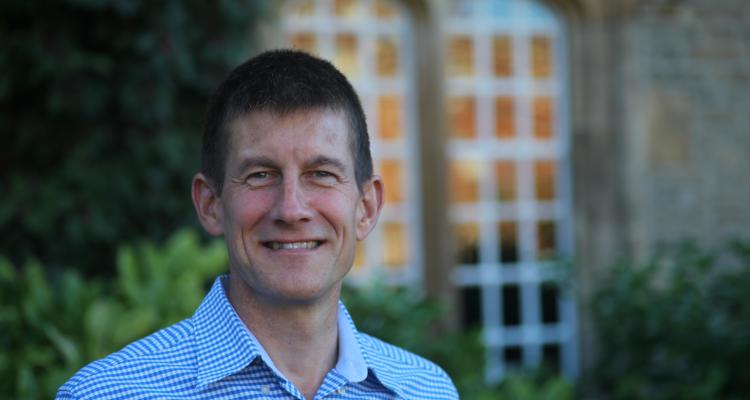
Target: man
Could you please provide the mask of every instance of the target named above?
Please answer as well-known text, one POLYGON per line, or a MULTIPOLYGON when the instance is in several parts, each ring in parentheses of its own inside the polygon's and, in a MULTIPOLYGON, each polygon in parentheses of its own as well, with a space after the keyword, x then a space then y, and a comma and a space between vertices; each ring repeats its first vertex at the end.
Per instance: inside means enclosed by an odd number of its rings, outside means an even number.
POLYGON ((202 170, 193 180, 192 197, 200 223, 212 235, 224 235, 229 255, 229 277, 219 277, 193 317, 156 333, 82 369, 59 389, 58 398, 89 399, 97 398, 348 399, 457 399, 456 390, 447 374, 431 362, 357 331, 339 297, 343 280, 353 263, 356 240, 364 240, 377 222, 382 206, 383 182, 373 173, 365 118, 358 97, 345 77, 327 62, 301 52, 282 50, 263 53, 235 69, 218 88, 209 105, 203 137, 202 170))

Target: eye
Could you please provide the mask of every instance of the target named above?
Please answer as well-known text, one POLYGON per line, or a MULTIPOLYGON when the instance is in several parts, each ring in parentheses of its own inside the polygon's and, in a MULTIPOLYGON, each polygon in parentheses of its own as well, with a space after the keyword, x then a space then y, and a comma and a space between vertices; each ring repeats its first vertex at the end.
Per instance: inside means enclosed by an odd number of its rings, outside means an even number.
POLYGON ((333 177, 335 176, 331 173, 327 171, 314 171, 313 174, 313 176, 317 178, 322 178, 333 177))
POLYGON ((252 173, 248 175, 245 181, 248 185, 256 187, 261 186, 266 186, 272 184, 276 175, 270 171, 258 171, 252 173))
POLYGON ((313 181, 317 184, 322 185, 333 185, 339 181, 338 176, 330 171, 322 170, 315 170, 311 171, 309 175, 313 181))

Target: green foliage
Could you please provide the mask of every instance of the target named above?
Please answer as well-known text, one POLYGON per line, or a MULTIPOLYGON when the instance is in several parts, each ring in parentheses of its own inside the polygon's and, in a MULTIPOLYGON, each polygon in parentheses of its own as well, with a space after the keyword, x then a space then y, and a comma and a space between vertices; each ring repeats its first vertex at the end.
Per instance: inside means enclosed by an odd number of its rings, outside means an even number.
POLYGON ((196 234, 189 231, 175 233, 162 248, 146 243, 134 247, 124 246, 118 250, 116 279, 107 283, 94 279, 84 279, 76 270, 66 270, 54 279, 48 279, 39 263, 31 261, 18 270, 6 259, 0 259, 0 345, 3 349, 0 358, 0 398, 47 399, 53 397, 57 388, 77 370, 90 361, 104 356, 133 341, 190 315, 199 304, 212 278, 224 271, 227 260, 225 248, 221 242, 201 245, 196 234))
POLYGON ((500 385, 498 397, 483 397, 477 398, 482 400, 501 399, 513 400, 517 399, 530 400, 570 400, 574 399, 574 386, 567 380, 559 376, 551 375, 542 370, 538 371, 509 375, 500 385))
MULTIPOLYGON (((129 343, 192 314, 206 292, 213 278, 225 270, 227 261, 225 246, 219 240, 203 246, 194 232, 187 230, 172 235, 163 246, 146 241, 135 246, 119 246, 116 260, 117 274, 111 279, 85 278, 75 269, 66 269, 53 276, 36 261, 29 262, 19 268, 0 256, 0 345, 3 349, 0 358, 0 398, 40 399, 53 397, 57 388, 83 365, 119 349, 129 343)), ((515 399, 566 400, 571 398, 572 385, 560 378, 544 375, 519 375, 510 377, 497 388, 486 385, 483 379, 483 352, 478 333, 451 333, 437 330, 436 322, 449 310, 439 303, 421 296, 412 289, 401 287, 390 287, 378 282, 367 286, 345 289, 344 298, 360 329, 422 355, 438 363, 451 375, 464 399, 515 399)))
POLYGON ((610 394, 616 399, 744 399, 750 391, 750 293, 750 243, 733 243, 726 252, 708 253, 687 244, 663 252, 651 262, 643 266, 619 265, 593 297, 593 315, 601 344, 601 359, 592 377, 601 392, 610 394))
POLYGON ((0 187, 4 188, 0 208, 0 249, 16 264, 35 256, 47 267, 74 265, 88 274, 113 274, 116 244, 138 237, 161 241, 177 228, 195 223, 189 197, 190 179, 199 167, 200 129, 209 94, 223 76, 234 66, 252 53, 253 27, 268 7, 269 1, 225 0, 216 2, 194 1, 100 0, 4 1, 0 21, 0 122, 4 144, 0 148, 0 187))
POLYGON ((462 399, 487 400, 509 399, 540 400, 567 400, 573 398, 574 386, 561 377, 539 373, 520 373, 507 378, 497 388, 484 383, 484 353, 479 332, 462 333, 441 331, 437 325, 438 320, 450 310, 439 302, 420 295, 411 288, 387 286, 381 282, 376 281, 368 285, 354 288, 346 287, 342 297, 359 329, 383 340, 395 344, 436 362, 450 375, 457 387, 462 399))

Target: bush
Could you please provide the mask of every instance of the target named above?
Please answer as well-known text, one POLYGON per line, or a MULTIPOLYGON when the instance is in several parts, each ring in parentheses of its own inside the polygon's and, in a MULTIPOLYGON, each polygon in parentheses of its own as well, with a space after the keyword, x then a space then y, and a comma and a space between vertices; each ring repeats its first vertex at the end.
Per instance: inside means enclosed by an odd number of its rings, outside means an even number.
POLYGON ((643 266, 618 265, 593 297, 593 315, 601 347, 601 358, 592 376, 598 389, 616 399, 745 399, 750 390, 750 296, 750 243, 737 242, 720 252, 708 253, 688 243, 662 252, 653 261, 643 266))
POLYGON ((35 256, 47 267, 75 266, 89 275, 113 275, 116 245, 139 236, 160 242, 179 227, 196 223, 189 199, 190 180, 199 167, 201 125, 208 98, 219 80, 233 67, 252 53, 253 27, 270 1, 225 0, 220 2, 172 1, 53 0, 3 2, 0 23, 0 121, 3 131, 3 144, 0 148, 0 185, 4 189, 0 206, 0 249, 16 264, 35 256))
POLYGON ((445 305, 420 295, 412 288, 388 286, 381 282, 375 281, 368 285, 354 288, 346 287, 342 296, 359 330, 404 348, 429 359, 441 366, 450 375, 457 387, 462 399, 487 400, 509 399, 540 400, 567 400, 573 398, 574 386, 563 378, 538 371, 519 372, 506 378, 499 386, 487 385, 484 380, 484 349, 481 343, 480 332, 448 332, 438 329, 437 322, 446 313, 451 311, 445 305))
MULTIPOLYGON (((215 277, 225 271, 227 258, 224 244, 218 240, 203 246, 194 232, 187 230, 173 234, 163 246, 147 242, 134 246, 120 246, 116 259, 117 274, 110 280, 83 277, 75 269, 67 269, 53 276, 34 260, 17 269, 6 259, 0 258, 0 345, 4 350, 0 355, 0 398, 47 399, 53 397, 58 387, 76 371, 89 362, 107 355, 140 338, 189 316, 194 312, 215 277)), ((361 330, 422 355, 438 363, 452 376, 463 399, 513 399, 568 400, 573 387, 563 380, 545 375, 520 375, 511 377, 498 387, 489 387, 483 381, 484 355, 478 333, 440 332, 435 324, 448 309, 436 301, 424 298, 411 288, 391 287, 374 281, 371 285, 355 288, 345 287, 344 300, 361 330)))
POLYGON ((147 242, 136 247, 124 246, 118 252, 117 263, 118 275, 114 281, 106 282, 94 279, 84 279, 76 270, 66 270, 53 280, 47 277, 39 262, 30 262, 17 271, 7 259, 0 259, 0 344, 4 350, 0 355, 0 398, 51 399, 60 385, 85 364, 108 354, 137 339, 189 316, 200 302, 211 279, 226 268, 226 252, 222 243, 216 242, 204 246, 200 245, 196 234, 184 231, 173 235, 163 247, 157 248, 147 242))

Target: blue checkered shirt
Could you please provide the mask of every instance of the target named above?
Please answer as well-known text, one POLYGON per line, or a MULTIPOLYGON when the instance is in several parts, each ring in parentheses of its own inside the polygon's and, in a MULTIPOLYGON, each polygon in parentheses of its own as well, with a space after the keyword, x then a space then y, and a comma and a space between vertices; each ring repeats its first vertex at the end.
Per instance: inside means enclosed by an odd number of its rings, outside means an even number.
MULTIPOLYGON (((59 389, 56 399, 304 399, 302 393, 278 371, 260 344, 243 323, 226 297, 221 278, 217 278, 213 286, 193 316, 136 342, 103 359, 93 362, 79 371, 59 389)), ((458 399, 456 389, 447 374, 433 363, 404 350, 357 331, 345 307, 340 303, 339 322, 339 358, 335 367, 328 373, 313 399, 458 399)))

